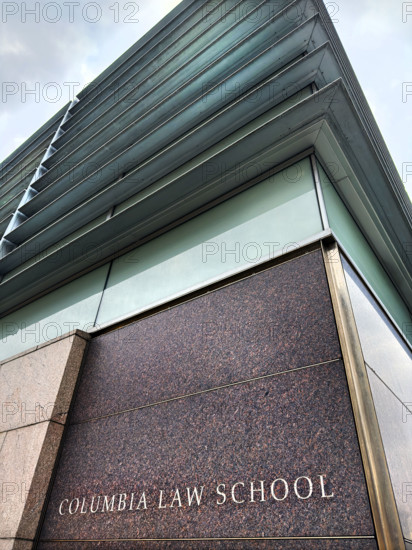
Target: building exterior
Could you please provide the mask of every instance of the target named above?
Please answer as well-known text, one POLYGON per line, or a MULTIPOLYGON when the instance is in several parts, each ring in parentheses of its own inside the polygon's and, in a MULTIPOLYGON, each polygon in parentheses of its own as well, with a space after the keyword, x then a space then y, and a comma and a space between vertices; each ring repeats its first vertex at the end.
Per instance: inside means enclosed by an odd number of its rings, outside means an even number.
POLYGON ((412 549, 412 430, 411 205, 326 10, 321 0, 213 1, 185 0, 1 164, 0 194, 1 399, 2 405, 0 478, 2 485, 0 549, 157 548, 277 548, 412 549))

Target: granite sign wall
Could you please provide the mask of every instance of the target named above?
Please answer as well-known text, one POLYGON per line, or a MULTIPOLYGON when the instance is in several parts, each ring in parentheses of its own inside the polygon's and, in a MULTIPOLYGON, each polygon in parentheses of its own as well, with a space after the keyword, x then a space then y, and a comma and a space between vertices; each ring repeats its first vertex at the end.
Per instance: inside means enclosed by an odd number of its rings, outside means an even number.
POLYGON ((316 250, 92 340, 76 398, 39 542, 39 549, 138 548, 317 548, 377 549, 352 411, 321 252, 316 250))

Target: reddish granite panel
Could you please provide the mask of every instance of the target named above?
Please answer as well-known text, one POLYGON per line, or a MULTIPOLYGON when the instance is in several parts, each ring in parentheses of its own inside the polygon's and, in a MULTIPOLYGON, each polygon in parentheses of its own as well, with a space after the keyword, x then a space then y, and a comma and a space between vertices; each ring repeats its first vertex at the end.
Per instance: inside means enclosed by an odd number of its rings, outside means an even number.
MULTIPOLYGON (((139 538, 203 538, 319 536, 368 536, 374 534, 343 365, 339 360, 328 364, 294 371, 98 420, 71 426, 68 431, 41 538, 47 540, 139 538), (197 487, 198 494, 204 486, 199 506, 194 499, 189 507, 187 489, 197 487), (290 492, 284 500, 276 500, 271 494, 270 485, 277 478, 284 478, 273 486, 276 499, 285 497, 285 482, 290 492), (259 489, 262 480, 264 493, 255 492, 255 501, 251 503, 251 481, 259 489), (93 495, 97 512, 92 514, 90 510, 93 495), (62 502, 62 516, 58 511, 62 502)), ((262 547, 283 548, 278 542, 268 543, 262 547)), ((187 548, 200 548, 195 542, 187 548)), ((361 548, 371 548, 363 542, 361 548)), ((299 548, 297 541, 291 548, 299 548)))
POLYGON ((341 356, 321 252, 315 251, 213 292, 115 331, 96 338, 91 343, 71 422, 81 421, 237 381, 330 360, 341 356))
POLYGON ((273 540, 263 541, 198 541, 184 542, 180 541, 148 542, 137 542, 133 541, 121 542, 89 542, 75 543, 71 542, 61 543, 52 542, 48 543, 40 543, 37 550, 144 550, 230 550, 378 550, 375 540, 346 540, 332 539, 334 540, 296 541, 298 540, 284 541, 277 541, 273 540))

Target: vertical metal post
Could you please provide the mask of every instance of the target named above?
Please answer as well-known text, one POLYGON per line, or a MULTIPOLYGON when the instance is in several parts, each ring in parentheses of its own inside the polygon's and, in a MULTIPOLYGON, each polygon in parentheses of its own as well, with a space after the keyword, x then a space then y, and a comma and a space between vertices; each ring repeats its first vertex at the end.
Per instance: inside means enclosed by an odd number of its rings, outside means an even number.
POLYGON ((338 245, 334 242, 330 244, 322 243, 323 255, 344 362, 361 453, 369 495, 378 544, 380 550, 405 550, 405 546, 380 432, 363 355, 341 261, 338 245))

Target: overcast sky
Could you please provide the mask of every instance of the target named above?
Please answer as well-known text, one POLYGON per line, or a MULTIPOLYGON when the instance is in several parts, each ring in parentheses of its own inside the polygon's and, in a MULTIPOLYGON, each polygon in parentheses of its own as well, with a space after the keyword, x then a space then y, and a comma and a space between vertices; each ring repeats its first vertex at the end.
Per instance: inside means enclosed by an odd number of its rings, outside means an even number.
MULTIPOLYGON (((73 89, 76 93, 110 64, 178 3, 180 0, 101 0, 97 2, 45 1, 38 2, 28 0, 1 2, 0 41, 0 81, 1 85, 0 122, 0 161, 4 159, 58 110, 73 97, 73 89)), ((412 197, 412 3, 399 0, 325 0, 339 34, 403 181, 412 197)))

